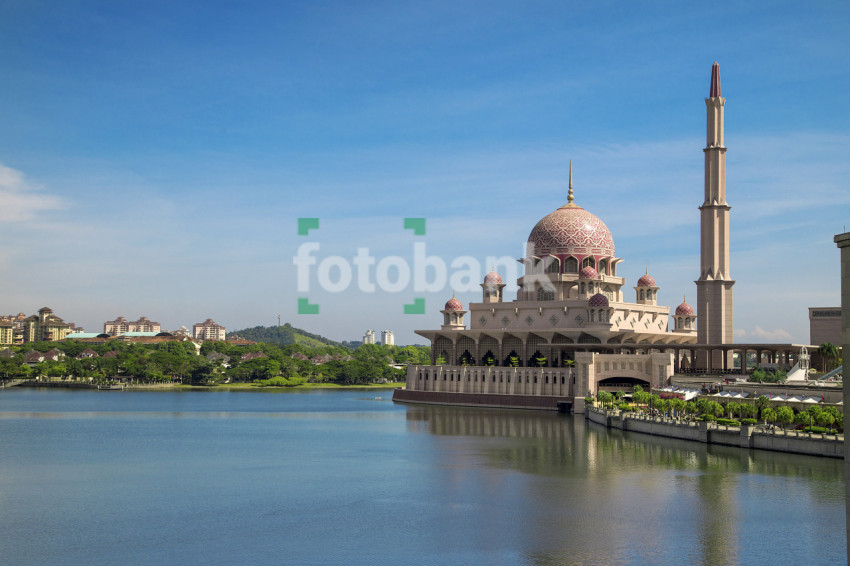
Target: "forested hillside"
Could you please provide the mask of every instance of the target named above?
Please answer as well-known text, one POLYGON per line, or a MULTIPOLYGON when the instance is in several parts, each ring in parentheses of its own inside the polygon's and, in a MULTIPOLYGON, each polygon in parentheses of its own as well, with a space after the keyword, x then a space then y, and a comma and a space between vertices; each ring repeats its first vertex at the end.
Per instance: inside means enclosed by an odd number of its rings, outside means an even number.
POLYGON ((295 344, 301 344, 310 347, 334 346, 339 347, 347 345, 307 331, 293 327, 289 322, 281 326, 257 326, 227 333, 227 338, 231 339, 236 336, 249 340, 283 346, 295 344))

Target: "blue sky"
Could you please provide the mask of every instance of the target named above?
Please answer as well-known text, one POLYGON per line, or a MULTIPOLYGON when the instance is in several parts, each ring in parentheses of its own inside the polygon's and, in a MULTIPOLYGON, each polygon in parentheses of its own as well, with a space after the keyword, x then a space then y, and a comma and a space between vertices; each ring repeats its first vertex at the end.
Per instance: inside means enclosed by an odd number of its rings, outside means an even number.
MULTIPOLYGON (((322 307, 319 315, 297 315, 294 255, 304 241, 320 242, 319 260, 333 255, 351 259, 361 247, 375 256, 411 259, 414 241, 448 263, 458 256, 519 258, 533 224, 565 202, 569 160, 573 159, 576 202, 602 218, 612 231, 628 289, 647 268, 661 287, 660 303, 676 306, 685 293, 693 303, 698 269, 699 212, 702 197, 705 106, 712 62, 719 61, 726 104, 727 188, 731 212, 736 341, 808 341, 807 307, 839 304, 838 252, 831 239, 850 222, 850 132, 845 93, 850 92, 850 6, 846 2, 800 3, 556 2, 507 3, 493 2, 5 2, 0 3, 0 255, 0 313, 34 312, 43 305, 92 331, 116 316, 148 316, 171 329, 210 317, 232 329, 285 320, 336 339, 359 339, 366 328, 394 330, 400 343, 423 342, 412 330, 439 326, 439 310, 453 290, 362 293, 355 285, 335 294, 315 287, 307 296, 322 307), (419 239, 401 228, 403 217, 425 217, 429 231, 419 239), (320 217, 321 229, 307 237, 297 237, 297 217, 320 217), (426 297, 427 315, 401 314, 414 295, 426 297)), ((479 292, 460 292, 464 304, 481 297, 479 292)))

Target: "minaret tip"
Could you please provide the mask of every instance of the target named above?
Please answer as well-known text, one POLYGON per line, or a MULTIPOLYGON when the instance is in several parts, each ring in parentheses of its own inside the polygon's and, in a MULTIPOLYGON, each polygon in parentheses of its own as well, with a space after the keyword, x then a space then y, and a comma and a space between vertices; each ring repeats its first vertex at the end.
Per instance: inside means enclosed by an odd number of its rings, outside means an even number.
POLYGON ((710 98, 714 98, 721 97, 721 88, 719 68, 719 64, 715 61, 712 67, 711 81, 710 90, 710 98))
POLYGON ((568 203, 572 205, 574 198, 573 189, 572 166, 570 159, 569 168, 569 182, 568 203))

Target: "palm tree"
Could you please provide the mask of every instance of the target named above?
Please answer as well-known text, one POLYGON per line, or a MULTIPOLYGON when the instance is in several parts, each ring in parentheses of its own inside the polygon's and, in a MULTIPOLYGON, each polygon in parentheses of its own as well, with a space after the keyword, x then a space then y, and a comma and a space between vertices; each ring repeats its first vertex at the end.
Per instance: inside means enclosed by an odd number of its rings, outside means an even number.
POLYGON ((825 342, 818 347, 818 353, 820 354, 822 362, 822 368, 825 373, 833 368, 833 360, 839 358, 839 352, 837 346, 829 342, 825 342))

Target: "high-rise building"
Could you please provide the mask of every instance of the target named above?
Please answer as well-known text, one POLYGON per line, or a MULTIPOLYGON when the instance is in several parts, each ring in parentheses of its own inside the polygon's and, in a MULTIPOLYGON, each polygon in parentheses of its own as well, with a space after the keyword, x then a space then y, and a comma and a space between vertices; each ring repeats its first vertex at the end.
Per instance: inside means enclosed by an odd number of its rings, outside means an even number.
POLYGON ((366 344, 375 344, 375 333, 373 330, 369 329, 365 332, 363 339, 363 343, 366 344))
POLYGON ((21 344, 26 342, 43 341, 57 341, 62 340, 75 329, 75 324, 67 323, 62 319, 54 315, 52 309, 44 307, 38 310, 38 314, 27 317, 21 312, 16 316, 11 315, 0 318, 0 344, 21 344))
POLYGON ((142 316, 136 321, 127 321, 122 315, 111 321, 104 322, 104 333, 115 336, 129 332, 150 332, 157 333, 161 332, 161 326, 159 322, 152 321, 146 317, 142 316))
POLYGON ((392 332, 393 331, 385 330, 381 332, 381 343, 386 346, 389 345, 394 345, 394 336, 392 332))
POLYGON ((193 325, 193 337, 196 339, 218 341, 224 341, 226 336, 226 331, 225 327, 214 322, 212 319, 208 318, 204 322, 193 325))
POLYGON ((816 346, 826 343, 830 343, 838 346, 842 343, 841 328, 841 307, 809 307, 810 333, 810 339, 809 343, 816 346))

